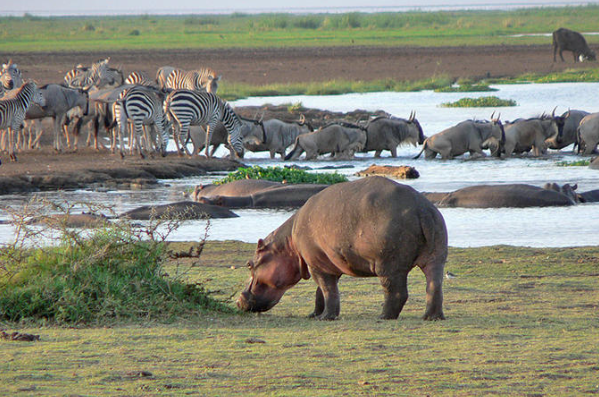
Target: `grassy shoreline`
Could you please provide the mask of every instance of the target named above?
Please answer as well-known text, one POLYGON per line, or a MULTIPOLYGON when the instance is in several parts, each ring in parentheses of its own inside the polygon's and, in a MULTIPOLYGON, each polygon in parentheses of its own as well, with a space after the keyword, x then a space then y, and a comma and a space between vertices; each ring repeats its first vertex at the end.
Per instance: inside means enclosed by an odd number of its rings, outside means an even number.
MULTIPOLYGON (((498 10, 486 11, 459 10, 455 11, 323 14, 296 15, 292 14, 250 14, 165 16, 149 15, 126 16, 48 17, 42 17, 26 14, 22 17, 0 17, 0 51, 91 51, 127 49, 196 48, 231 48, 377 45, 394 46, 459 46, 511 44, 537 44, 550 42, 550 38, 542 36, 562 26, 585 32, 596 30, 596 22, 599 17, 599 5, 548 7, 502 11, 498 10)), ((599 43, 599 36, 588 36, 589 43, 599 43)))
MULTIPOLYGON (((416 269, 409 276, 410 297, 398 321, 377 321, 383 294, 377 279, 341 278, 341 318, 336 322, 319 322, 305 318, 313 307, 314 281, 304 281, 289 291, 272 311, 262 315, 213 313, 186 317, 170 324, 152 322, 111 324, 80 328, 0 324, 0 328, 41 335, 41 341, 31 343, 0 340, 0 392, 12 395, 66 395, 75 392, 97 395, 149 395, 174 396, 197 392, 213 396, 245 394, 283 396, 330 395, 486 395, 577 395, 598 392, 599 328, 598 307, 599 247, 558 248, 531 248, 498 246, 477 248, 451 248, 446 269, 458 276, 444 282, 446 321, 426 322, 419 320, 425 307, 424 276, 416 269)), ((208 242, 200 259, 179 260, 166 266, 170 274, 187 269, 187 279, 209 285, 215 297, 232 303, 245 283, 249 273, 243 264, 251 256, 256 245, 233 241, 208 242)))

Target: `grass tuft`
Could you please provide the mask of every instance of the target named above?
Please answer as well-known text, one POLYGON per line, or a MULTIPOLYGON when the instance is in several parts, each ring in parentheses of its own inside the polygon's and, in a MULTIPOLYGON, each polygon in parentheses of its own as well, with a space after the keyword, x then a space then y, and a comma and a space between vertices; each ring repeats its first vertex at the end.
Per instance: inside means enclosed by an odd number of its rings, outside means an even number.
POLYGON ((495 96, 486 96, 488 97, 470 98, 463 98, 455 102, 444 103, 439 106, 452 108, 453 107, 496 107, 515 106, 518 104, 513 100, 507 100, 501 99, 495 96))
POLYGON ((234 172, 230 173, 223 179, 213 182, 216 184, 223 184, 237 180, 248 179, 260 179, 272 181, 293 183, 331 184, 348 181, 346 176, 336 173, 309 173, 303 170, 289 168, 252 166, 254 167, 240 168, 234 172))

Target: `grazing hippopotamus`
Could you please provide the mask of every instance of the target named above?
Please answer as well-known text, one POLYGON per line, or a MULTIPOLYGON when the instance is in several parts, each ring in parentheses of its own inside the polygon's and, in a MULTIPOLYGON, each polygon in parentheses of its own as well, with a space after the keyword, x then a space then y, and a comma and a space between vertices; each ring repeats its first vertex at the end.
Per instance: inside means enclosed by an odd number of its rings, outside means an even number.
POLYGON ((329 186, 325 184, 282 184, 282 185, 258 191, 250 195, 238 196, 220 196, 200 197, 199 202, 208 204, 221 206, 229 208, 295 208, 300 207, 311 197, 329 186))
POLYGON ((568 206, 576 204, 575 200, 562 192, 546 188, 543 188, 525 184, 507 184, 505 185, 477 185, 464 188, 448 193, 425 193, 426 197, 440 207, 490 208, 513 207, 519 208, 532 207, 561 206, 568 206))
POLYGON ((402 185, 383 177, 374 176, 355 181, 335 184, 312 197, 289 219, 264 239, 259 239, 253 260, 247 262, 251 272, 250 281, 236 303, 242 310, 260 312, 269 310, 277 303, 285 292, 301 280, 313 277, 317 285, 315 309, 311 316, 323 320, 334 320, 340 313, 338 279, 345 274, 356 277, 379 277, 384 290, 385 299, 381 319, 397 319, 408 297, 407 278, 411 269, 418 265, 426 276, 426 310, 423 318, 427 320, 444 319, 442 308, 442 285, 448 240, 444 219, 438 210, 420 194, 409 186, 402 185))
POLYGON ((214 218, 231 218, 239 216, 227 209, 222 207, 189 201, 183 201, 169 204, 155 206, 147 205, 128 211, 120 215, 119 218, 124 218, 136 220, 163 219, 173 219, 188 220, 214 218))

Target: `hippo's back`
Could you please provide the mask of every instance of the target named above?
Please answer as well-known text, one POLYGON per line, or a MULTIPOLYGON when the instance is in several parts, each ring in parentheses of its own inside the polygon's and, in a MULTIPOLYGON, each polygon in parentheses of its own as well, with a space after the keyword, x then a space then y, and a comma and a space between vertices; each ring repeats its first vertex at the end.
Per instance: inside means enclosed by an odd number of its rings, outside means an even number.
POLYGON ((357 274, 363 269, 363 275, 372 275, 374 266, 387 261, 395 261, 398 256, 405 256, 407 262, 414 264, 423 253, 440 257, 446 256, 447 246, 447 232, 442 215, 425 197, 410 187, 396 183, 386 178, 374 176, 351 182, 336 184, 313 196, 297 213, 292 232, 292 238, 301 254, 316 255, 338 256, 360 268, 353 272, 357 274))

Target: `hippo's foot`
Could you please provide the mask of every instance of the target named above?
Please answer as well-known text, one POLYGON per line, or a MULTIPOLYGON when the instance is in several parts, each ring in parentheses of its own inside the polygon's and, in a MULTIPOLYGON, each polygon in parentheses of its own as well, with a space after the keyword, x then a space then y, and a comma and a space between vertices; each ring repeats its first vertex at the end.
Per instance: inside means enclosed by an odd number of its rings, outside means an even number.
POLYGON ((316 320, 323 321, 333 321, 337 319, 337 315, 327 314, 324 313, 319 315, 315 315, 313 312, 309 317, 310 318, 315 318, 316 320))
POLYGON ((398 318, 399 316, 399 312, 398 314, 390 313, 383 313, 377 318, 384 320, 394 320, 398 318))
POLYGON ((421 318, 426 321, 430 321, 445 320, 445 315, 444 317, 443 313, 425 313, 425 315, 421 318))

